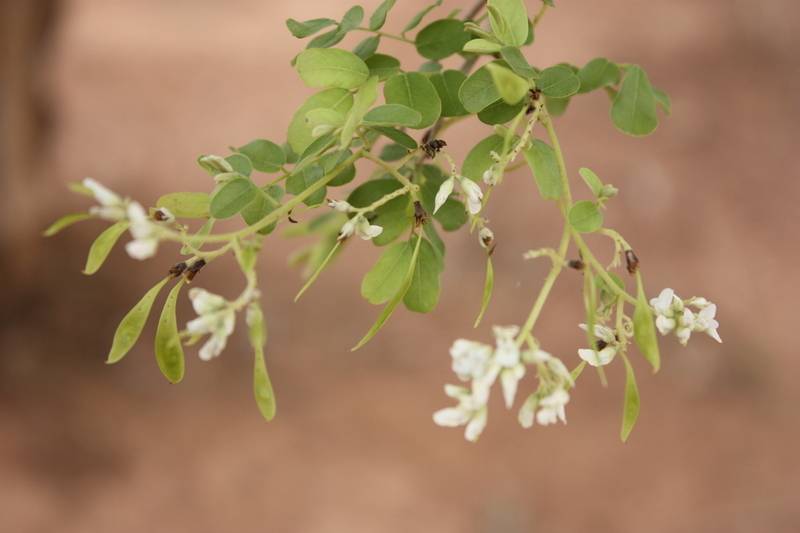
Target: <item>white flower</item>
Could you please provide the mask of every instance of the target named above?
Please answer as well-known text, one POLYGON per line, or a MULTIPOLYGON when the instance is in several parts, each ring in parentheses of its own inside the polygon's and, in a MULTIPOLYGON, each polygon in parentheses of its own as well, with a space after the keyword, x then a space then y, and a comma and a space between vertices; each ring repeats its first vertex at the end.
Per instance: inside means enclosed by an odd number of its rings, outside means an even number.
POLYGON ((433 414, 433 420, 437 425, 447 427, 456 427, 466 424, 465 433, 465 438, 472 442, 476 441, 486 426, 488 415, 486 403, 483 399, 477 399, 467 388, 450 385, 445 385, 445 392, 448 396, 459 401, 458 406, 439 410, 433 414))
POLYGON ((450 349, 450 353, 453 359, 452 364, 452 369, 462 381, 466 381, 480 377, 487 373, 489 362, 492 355, 492 348, 484 344, 464 339, 457 339, 450 349))
POLYGON ((434 215, 438 210, 445 202, 453 191, 454 187, 454 178, 452 177, 447 180, 443 182, 438 191, 435 197, 435 205, 433 213, 434 215))
POLYGON ((330 200, 327 205, 337 211, 344 213, 348 213, 352 211, 352 206, 348 202, 341 200, 330 200))
POLYGON ((657 315, 662 315, 671 316, 674 304, 682 302, 675 294, 673 290, 666 287, 657 298, 651 299, 650 303, 653 307, 657 315))
POLYGON ((675 331, 680 343, 685 346, 689 340, 694 322, 694 314, 688 309, 684 308, 679 317, 676 318, 676 326, 675 331))
MULTIPOLYGON (((618 350, 616 334, 609 328, 595 323, 593 330, 595 337, 599 338, 605 345, 599 351, 593 348, 585 349, 579 349, 578 352, 581 359, 593 366, 597 367, 606 365, 612 361, 618 350)), ((585 330, 589 330, 587 324, 581 324, 578 326, 585 330)))
POLYGON ((556 424, 559 419, 566 424, 565 413, 565 406, 569 400, 569 396, 568 392, 562 389, 557 389, 549 395, 541 399, 538 404, 541 408, 536 414, 536 422, 542 425, 556 424))
POLYGON ((529 428, 533 426, 535 415, 535 411, 538 405, 538 396, 535 394, 531 394, 521 407, 518 416, 518 421, 523 428, 529 428))
POLYGON ((342 241, 344 240, 354 233, 364 240, 369 240, 379 235, 383 230, 382 226, 370 225, 366 218, 363 215, 359 214, 345 223, 340 232, 338 240, 342 241))
POLYGON ((722 342, 717 330, 719 323, 714 318, 716 311, 716 304, 708 304, 707 307, 702 308, 700 312, 694 315, 693 319, 693 323, 691 327, 692 331, 701 332, 705 332, 720 343, 722 342))
POLYGON ((483 181, 488 185, 493 185, 497 183, 497 166, 498 165, 494 164, 489 167, 489 169, 484 172, 483 177, 483 181))
POLYGON ((516 343, 515 339, 520 330, 519 326, 493 326, 493 332, 496 338, 496 346, 493 359, 495 364, 502 368, 500 377, 505 403, 508 408, 512 407, 519 380, 525 375, 525 365, 520 361, 521 357, 520 350, 516 343))
POLYGON ((121 197, 95 180, 87 177, 82 183, 91 193, 100 206, 92 206, 89 210, 90 214, 96 215, 105 220, 114 221, 119 221, 126 218, 126 201, 121 197))
POLYGON ((157 234, 157 229, 143 207, 137 202, 130 202, 127 208, 127 216, 130 221, 130 232, 134 240, 126 244, 126 250, 130 257, 140 260, 146 259, 155 255, 159 242, 157 234))
POLYGON ((188 293, 195 311, 201 316, 187 323, 187 331, 193 335, 200 335, 211 334, 211 336, 199 352, 199 357, 203 360, 207 361, 219 355, 226 345, 227 339, 234 329, 235 321, 235 312, 224 298, 199 288, 193 288, 188 293))
POLYGON ((494 238, 493 232, 487 227, 483 225, 479 232, 479 240, 482 247, 487 248, 493 242, 494 238))
POLYGON ((480 188, 475 182, 463 177, 459 177, 459 183, 463 191, 467 196, 468 208, 471 214, 476 214, 480 212, 482 206, 481 201, 483 197, 483 194, 480 188))

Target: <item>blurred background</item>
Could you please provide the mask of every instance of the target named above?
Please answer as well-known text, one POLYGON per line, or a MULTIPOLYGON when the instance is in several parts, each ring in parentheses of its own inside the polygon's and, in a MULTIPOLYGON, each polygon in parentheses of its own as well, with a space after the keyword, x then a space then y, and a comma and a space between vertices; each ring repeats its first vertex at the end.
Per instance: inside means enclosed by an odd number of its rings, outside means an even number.
MULTIPOLYGON (((627 445, 619 441, 625 370, 618 361, 608 368, 608 389, 589 370, 583 374, 567 408, 568 425, 523 429, 494 395, 487 430, 475 445, 464 441, 462 429, 438 428, 431 413, 452 404, 441 387, 454 381, 447 349, 458 336, 491 343, 490 325, 523 323, 548 268, 547 261, 522 261, 521 252, 558 243, 555 207, 540 200, 528 173, 513 174, 493 195, 487 214, 497 239, 494 298, 480 328, 472 330, 482 295, 485 259, 476 239, 461 232, 446 235, 448 263, 439 306, 426 317, 399 310, 373 340, 357 352, 349 352, 381 311, 360 298, 360 279, 381 252, 370 243, 356 241, 296 305, 291 301, 304 280, 285 258, 306 243, 271 236, 259 266, 269 338, 266 358, 279 403, 277 419, 265 425, 251 395, 252 354, 239 327, 221 358, 203 363, 189 347, 184 382, 169 386, 152 358, 153 317, 138 344, 118 365, 103 364, 117 323, 179 255, 164 245, 157 258, 138 264, 119 247, 95 276, 81 275, 89 245, 106 224, 87 221, 46 240, 39 235, 57 216, 87 209, 87 199, 69 194, 65 184, 89 176, 150 206, 165 192, 213 188, 195 158, 263 137, 281 143, 293 111, 314 91, 303 86, 288 62, 306 45, 287 32, 284 19, 339 18, 351 4, 343 1, 7 0, 0 4, 2 49, 0 224, 2 300, 0 327, 0 522, 5 532, 207 531, 366 532, 794 532, 800 530, 800 395, 798 391, 798 234, 800 7, 795 1, 562 1, 546 13, 527 58, 541 68, 564 60, 580 66, 595 57, 641 64, 654 84, 672 95, 673 112, 650 137, 632 139, 617 131, 608 117, 609 101, 599 92, 575 98, 556 124, 570 174, 585 166, 622 191, 610 204, 605 224, 623 234, 637 252, 651 296, 669 286, 685 299, 697 294, 717 303, 722 345, 699 333, 683 349, 672 336, 662 341, 662 370, 654 377, 638 353, 631 353, 642 400, 640 419, 627 445)), ((569 270, 562 275, 535 331, 544 348, 573 366, 583 342, 580 276, 569 270)), ((194 284, 233 297, 245 284, 232 263, 222 259, 205 268, 194 284)), ((447 134, 448 152, 459 161, 488 128, 464 122, 447 134)), ((387 29, 396 32, 427 2, 402 0, 392 10, 387 29)), ((447 0, 428 21, 472 3, 447 0)), ((416 69, 415 56, 396 46, 405 68, 416 69)), ((195 317, 185 297, 179 307, 179 322, 195 317)), ((348 49, 366 35, 354 35, 342 44, 348 49)), ((368 17, 380 2, 362 2, 368 17)), ((593 241, 611 259, 608 242, 593 241)), ((530 376, 517 398, 531 391, 530 376)), ((577 198, 588 197, 578 179, 577 198)))

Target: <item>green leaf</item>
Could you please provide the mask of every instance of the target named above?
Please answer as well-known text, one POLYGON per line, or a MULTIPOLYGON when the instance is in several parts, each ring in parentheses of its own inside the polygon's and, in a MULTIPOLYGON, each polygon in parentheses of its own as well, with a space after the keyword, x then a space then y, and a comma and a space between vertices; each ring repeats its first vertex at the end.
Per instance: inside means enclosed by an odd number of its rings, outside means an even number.
POLYGON ((486 65, 492 77, 494 85, 503 100, 510 105, 518 104, 525 96, 530 88, 530 84, 526 79, 521 77, 513 71, 493 62, 486 65))
POLYGON ((248 307, 248 320, 249 324, 248 336, 254 351, 254 397, 261 413, 268 423, 274 418, 276 411, 276 404, 274 392, 266 368, 263 351, 263 346, 266 341, 266 330, 261 309, 257 302, 251 302, 248 307))
POLYGON ((663 112, 668 116, 672 115, 671 114, 671 102, 668 94, 654 87, 652 88, 656 104, 657 104, 661 107, 663 112))
POLYGON ((580 82, 578 78, 569 67, 558 65, 546 69, 540 72, 537 82, 537 86, 545 96, 556 98, 562 98, 570 96, 576 93, 580 87, 580 82))
POLYGON ((611 85, 618 85, 620 78, 620 70, 617 65, 605 58, 597 58, 590 61, 581 69, 577 75, 580 82, 579 94, 587 93, 600 88, 611 85))
POLYGON ((371 239, 373 244, 380 247, 387 245, 393 242, 404 233, 411 223, 412 217, 407 214, 404 209, 399 211, 394 211, 381 214, 371 221, 371 224, 382 227, 383 231, 377 236, 371 239))
POLYGON ((362 41, 353 49, 353 53, 360 58, 365 61, 376 52, 380 43, 380 36, 371 36, 362 41))
POLYGON ((545 199, 550 200, 557 200, 563 195, 563 187, 557 161, 556 155, 553 149, 541 140, 533 140, 529 149, 523 150, 523 154, 533 173, 540 192, 545 199))
POLYGON ((183 349, 178 331, 176 315, 176 304, 177 296, 186 280, 184 276, 169 293, 160 317, 155 340, 155 354, 157 363, 162 373, 170 382, 175 383, 180 381, 184 374, 184 354, 183 349))
POLYGON ((481 310, 477 319, 473 328, 477 328, 481 321, 488 306, 493 287, 493 268, 491 260, 491 256, 487 253, 487 265, 486 278, 482 303, 481 310))
POLYGON ((645 357, 652 365, 654 373, 658 371, 660 367, 660 355, 655 325, 651 308, 647 300, 643 286, 640 272, 636 270, 638 289, 637 302, 633 317, 634 337, 637 345, 645 357))
POLYGON ((491 6, 493 9, 489 11, 492 28, 495 33, 504 44, 514 46, 523 46, 527 40, 529 32, 527 11, 523 0, 490 0, 487 4, 487 8, 491 6), (499 14, 501 14, 504 21, 500 21, 499 14))
POLYGON ((444 72, 435 74, 429 78, 435 88, 442 104, 441 117, 457 117, 469 115, 469 113, 464 107, 459 98, 459 91, 462 85, 467 78, 466 74, 457 70, 445 70, 444 72))
MULTIPOLYGON (((243 220, 250 226, 257 223, 277 209, 284 195, 284 189, 279 185, 272 185, 265 191, 259 189, 257 194, 254 198, 241 212, 243 220)), ((277 222, 274 222, 259 230, 258 234, 265 235, 269 234, 276 228, 277 222)))
POLYGON ((414 265, 413 276, 411 284, 403 297, 403 302, 407 309, 413 312, 428 313, 436 306, 440 291, 440 285, 437 253, 429 241, 423 238, 419 251, 419 256, 414 265))
POLYGON ((463 83, 459 91, 459 98, 468 112, 472 113, 476 113, 482 110, 499 99, 500 95, 494 84, 492 77, 486 65, 484 65, 471 74, 463 83))
POLYGON ((329 125, 338 127, 343 125, 345 121, 345 117, 341 114, 331 109, 319 108, 321 109, 313 109, 307 112, 305 118, 306 122, 312 129, 319 125, 329 125))
POLYGON ((399 104, 404 105, 420 113, 422 117, 418 123, 410 127, 414 129, 422 129, 433 125, 439 117, 441 112, 441 102, 434 86, 425 75, 417 72, 409 72, 393 76, 387 79, 384 85, 384 96, 387 104, 399 104))
POLYGON ((622 82, 619 93, 611 108, 611 118, 616 127, 622 131, 631 135, 638 136, 648 135, 656 129, 658 122, 655 110, 655 98, 652 87, 644 71, 638 66, 634 65, 628 69, 622 82))
POLYGON ((460 52, 464 46, 471 38, 469 33, 465 32, 463 22, 457 19, 441 19, 431 23, 418 32, 415 41, 417 52, 423 57, 435 61, 443 59, 460 52))
POLYGON ((108 228, 101 233, 93 243, 90 249, 85 267, 83 273, 89 275, 93 274, 100 268, 121 235, 127 230, 130 225, 129 220, 121 220, 108 228))
MULTIPOLYGON (((394 179, 373 179, 362 184, 358 187, 348 196, 347 201, 352 207, 361 208, 367 207, 385 196, 394 192, 403 187, 400 183, 394 179)), ((409 199, 407 195, 402 195, 389 201, 376 209, 375 213, 385 213, 402 210, 408 205, 409 199)))
POLYGON ((416 243, 409 267, 406 273, 404 281, 398 290, 386 306, 376 321, 367 333, 351 351, 354 351, 364 345, 373 335, 379 331, 394 311, 410 286, 413 276, 413 267, 417 260, 421 239, 417 239, 416 243))
POLYGON ((427 61, 420 65, 420 66, 417 70, 418 72, 423 73, 427 75, 429 74, 433 74, 437 73, 441 71, 443 67, 440 62, 434 61, 427 61))
POLYGON ((400 242, 389 247, 380 257, 376 263, 363 279, 361 289, 362 296, 372 304, 381 304, 388 301, 398 292, 402 285, 411 264, 413 248, 409 242, 400 242))
POLYGON ((253 169, 253 165, 248 156, 238 153, 234 153, 224 158, 231 166, 234 172, 246 177, 251 175, 253 169))
POLYGON ((78 213, 73 213, 61 217, 52 224, 43 232, 43 236, 48 237, 55 235, 63 229, 77 222, 88 219, 95 218, 95 215, 85 212, 78 213))
POLYGON ((489 155, 491 151, 500 152, 504 143, 503 137, 494 134, 482 140, 471 149, 464 161, 462 168, 463 175, 472 181, 477 182, 482 179, 485 172, 489 167, 495 163, 495 160, 489 155))
POLYGON ((444 263, 445 245, 435 228, 435 224, 425 224, 423 227, 425 235, 426 235, 437 252, 440 262, 439 269, 440 273, 444 271, 444 263))
POLYGON ((382 81, 398 73, 401 64, 399 60, 389 55, 375 53, 366 60, 365 63, 369 69, 369 77, 376 76, 382 81))
MULTIPOLYGON (((327 154, 321 158, 319 164, 322 168, 324 177, 340 164, 353 155, 352 151, 347 150, 341 150, 327 154)), ((333 187, 345 185, 349 183, 355 178, 356 172, 355 166, 351 164, 330 180, 327 185, 333 187)))
POLYGON ((557 117, 562 116, 565 112, 572 97, 561 98, 557 98, 545 97, 545 103, 547 112, 550 116, 557 117))
POLYGON ((626 367, 626 377, 625 400, 623 411, 623 418, 621 432, 621 441, 626 442, 637 420, 640 407, 640 401, 637 384, 636 383, 633 370, 626 356, 620 352, 626 367))
POLYGON ((294 114, 287 131, 287 140, 294 153, 301 154, 311 145, 314 140, 311 135, 311 129, 306 122, 306 114, 313 109, 331 109, 344 116, 353 105, 354 99, 349 91, 342 89, 335 88, 322 91, 311 96, 304 103, 294 114))
POLYGON ((230 218, 237 214, 250 203, 257 194, 256 187, 250 179, 242 177, 238 177, 224 183, 212 194, 209 206, 209 212, 212 217, 221 220, 230 218))
POLYGON ((345 150, 352 141, 356 129, 356 125, 360 122, 371 106, 376 102, 378 95, 377 88, 378 80, 378 76, 372 76, 358 91, 354 99, 354 103, 347 116, 340 135, 340 147, 345 150))
POLYGON ((361 6, 357 5, 350 8, 345 14, 339 26, 339 32, 346 33, 356 29, 360 26, 364 16, 364 10, 361 6))
POLYGON ((299 22, 291 18, 286 20, 286 24, 292 35, 298 38, 304 38, 314 34, 323 29, 336 23, 335 20, 324 18, 315 19, 303 22, 299 22))
POLYGON ((287 141, 281 147, 284 152, 285 156, 286 163, 291 164, 295 164, 299 158, 299 156, 291 147, 287 141))
POLYGON ((500 124, 505 124, 517 116, 524 106, 522 102, 515 105, 510 105, 502 100, 498 100, 481 111, 477 115, 479 120, 485 124, 491 125, 500 124))
POLYGON ((285 153, 282 147, 268 140, 262 139, 257 139, 247 144, 238 148, 239 153, 243 154, 249 158, 252 163, 253 168, 258 171, 268 173, 280 172, 282 166, 287 162, 285 153))
POLYGON ((136 305, 128 313, 121 321, 115 333, 111 348, 106 363, 112 364, 117 362, 124 357, 137 341, 142 331, 153 304, 154 300, 161 289, 173 276, 168 276, 149 290, 136 305))
POLYGON ((495 54, 500 52, 503 47, 501 44, 484 39, 472 39, 463 47, 463 52, 481 54, 495 54))
POLYGON ((594 172, 587 168, 579 168, 579 173, 596 198, 600 196, 603 186, 602 182, 600 180, 594 172))
POLYGON ((508 63, 511 68, 519 75, 525 78, 537 78, 539 74, 537 70, 531 67, 519 48, 515 46, 504 46, 500 51, 503 57, 508 63))
POLYGON ((359 87, 365 83, 369 76, 369 70, 364 61, 351 52, 340 49, 312 48, 301 52, 297 58, 297 69, 303 83, 310 87, 319 88, 332 88, 353 89, 359 87))
POLYGON ((377 132, 409 150, 417 149, 418 145, 414 139, 404 132, 391 127, 381 126, 374 125, 369 128, 377 132))
POLYGON ((433 4, 427 7, 420 12, 415 15, 403 29, 400 34, 402 35, 418 26, 421 21, 426 14, 434 8, 442 4, 442 0, 436 0, 433 4))
MULTIPOLYGON (((617 302, 618 294, 612 290, 601 276, 598 274, 595 278, 595 286, 599 292, 600 302, 603 306, 609 306, 617 302)), ((625 285, 621 278, 615 274, 609 272, 608 275, 618 288, 624 291, 625 289, 625 285)))
MULTIPOLYGON (((313 49, 317 48, 324 49, 329 48, 337 44, 346 36, 346 32, 341 32, 338 26, 335 28, 317 36, 307 44, 306 49, 313 49)), ((297 57, 293 60, 292 65, 296 65, 297 57)))
POLYGON ((211 197, 206 193, 194 192, 178 192, 165 195, 158 199, 156 205, 157 208, 167 208, 176 218, 202 218, 208 216, 209 205, 211 197))
POLYGON ((388 11, 394 6, 396 0, 384 0, 375 11, 370 18, 369 29, 373 31, 378 30, 384 25, 388 11))
MULTIPOLYGON (((317 163, 306 167, 300 172, 290 175, 286 181, 286 191, 290 194, 297 196, 324 177, 321 167, 317 163)), ((324 202, 327 192, 327 186, 324 186, 319 189, 303 200, 303 203, 309 206, 319 205, 324 202)))
POLYGON ((579 232, 584 233, 594 232, 602 226, 603 220, 603 215, 598 209, 595 203, 588 201, 580 201, 573 205, 569 212, 568 217, 569 222, 572 227, 579 232))
POLYGON ((397 161, 408 155, 408 150, 400 145, 393 143, 383 146, 378 157, 385 162, 392 162, 397 161))
POLYGON ((368 111, 363 120, 364 125, 384 125, 393 126, 414 127, 422 121, 422 115, 417 111, 405 105, 399 104, 388 104, 378 106, 368 111))
POLYGON ((301 155, 297 163, 291 171, 290 175, 295 175, 299 173, 312 163, 316 162, 319 156, 327 151, 336 144, 336 138, 330 134, 326 134, 315 139, 301 155))

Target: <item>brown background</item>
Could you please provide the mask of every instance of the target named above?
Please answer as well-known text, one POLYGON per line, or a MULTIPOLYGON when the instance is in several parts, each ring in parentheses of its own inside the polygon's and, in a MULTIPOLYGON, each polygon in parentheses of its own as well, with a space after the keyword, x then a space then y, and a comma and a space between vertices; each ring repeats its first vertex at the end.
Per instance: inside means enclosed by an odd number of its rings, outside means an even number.
MULTIPOLYGON (((653 377, 639 356, 632 353, 642 397, 641 417, 627 445, 618 440, 625 372, 618 360, 608 370, 610 386, 604 390, 591 371, 582 376, 567 408, 568 425, 523 430, 494 395, 487 430, 476 445, 465 442, 462 429, 441 429, 431 422, 431 413, 451 404, 441 386, 454 381, 447 349, 457 336, 490 342, 490 325, 524 322, 548 264, 520 259, 524 250, 557 244, 555 208, 539 199, 528 173, 512 174, 494 194, 487 213, 497 237, 495 296, 482 326, 472 331, 482 292, 483 258, 474 236, 447 234, 448 260, 439 307, 426 317, 400 310, 366 348, 349 352, 380 311, 359 298, 360 279, 380 252, 367 242, 349 242, 348 252, 296 305, 290 301, 303 282, 285 258, 304 243, 271 237, 259 266, 270 337, 266 358, 279 401, 278 418, 265 426, 252 400, 250 354, 240 326, 222 357, 205 364, 188 348, 186 379, 168 386, 151 358, 152 323, 132 353, 114 367, 103 364, 116 323, 177 257, 177 250, 164 245, 157 259, 134 263, 119 248, 93 278, 80 274, 88 247, 105 224, 88 221, 46 241, 38 233, 60 214, 86 209, 86 200, 66 193, 64 183, 90 176, 151 206, 161 194, 178 190, 210 190, 212 183, 194 159, 261 137, 280 142, 293 111, 313 92, 302 85, 288 62, 305 44, 289 36, 284 19, 339 18, 350 5, 339 1, 256 2, 71 0, 62 4, 37 89, 49 94, 50 126, 35 146, 30 179, 5 175, 26 185, 0 198, 6 220, 20 220, 15 242, 6 237, 4 307, 0 332, 0 522, 3 531, 574 532, 792 532, 800 530, 797 313, 798 281, 798 10, 795 1, 562 1, 543 19, 528 58, 540 68, 565 60, 580 66, 596 56, 643 65, 654 84, 672 95, 674 113, 649 138, 627 138, 610 124, 607 101, 600 93, 579 97, 556 125, 572 177, 585 165, 622 190, 607 212, 606 225, 619 230, 636 249, 652 296, 668 285, 684 298, 699 294, 717 303, 723 345, 697 334, 684 349, 671 337, 662 342, 663 370, 653 377)), ((535 331, 545 348, 574 366, 582 342, 579 276, 565 271, 535 331)), ((239 293, 244 282, 227 259, 206 267, 195 284, 231 297, 239 293)), ((489 134, 481 124, 465 122, 447 136, 448 152, 461 161, 470 143, 489 134)), ((400 0, 387 29, 398 30, 426 2, 400 0)), ((432 14, 443 17, 458 4, 449 0, 432 14)), ((179 309, 181 322, 195 316, 185 300, 179 309)), ((609 243, 595 238, 593 242, 611 260, 609 243)), ((396 48, 410 70, 416 66, 413 56, 396 48)), ((365 2, 368 17, 379 2, 365 2)), ((587 194, 576 180, 578 198, 587 194)))

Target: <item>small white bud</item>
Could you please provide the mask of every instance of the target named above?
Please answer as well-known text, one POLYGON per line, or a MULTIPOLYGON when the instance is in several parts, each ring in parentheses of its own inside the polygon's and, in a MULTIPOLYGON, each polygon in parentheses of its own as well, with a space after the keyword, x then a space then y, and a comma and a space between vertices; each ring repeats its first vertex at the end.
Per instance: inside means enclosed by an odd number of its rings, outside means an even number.
POLYGON ((223 173, 226 172, 233 172, 233 169, 229 162, 220 156, 212 155, 200 157, 200 162, 213 170, 223 173))

